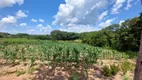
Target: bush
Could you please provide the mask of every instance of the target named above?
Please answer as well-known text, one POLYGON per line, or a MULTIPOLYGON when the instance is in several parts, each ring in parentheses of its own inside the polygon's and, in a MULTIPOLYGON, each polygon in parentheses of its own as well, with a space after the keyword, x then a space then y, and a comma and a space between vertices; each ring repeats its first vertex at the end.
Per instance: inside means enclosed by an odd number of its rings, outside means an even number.
POLYGON ((0 38, 3 38, 3 35, 0 35, 0 38))
POLYGON ((125 61, 125 62, 122 63, 121 68, 124 75, 125 73, 126 75, 127 71, 131 71, 134 70, 135 66, 135 65, 130 63, 130 62, 125 61))
POLYGON ((103 72, 104 76, 110 77, 117 74, 119 71, 119 67, 113 64, 114 65, 106 66, 105 66, 101 69, 103 69, 103 72))
POLYGON ((107 66, 105 66, 102 68, 103 70, 104 77, 105 76, 109 77, 112 76, 110 68, 107 66))
POLYGON ((119 73, 119 67, 114 65, 112 65, 110 66, 111 72, 112 75, 116 75, 117 73, 118 71, 119 73))

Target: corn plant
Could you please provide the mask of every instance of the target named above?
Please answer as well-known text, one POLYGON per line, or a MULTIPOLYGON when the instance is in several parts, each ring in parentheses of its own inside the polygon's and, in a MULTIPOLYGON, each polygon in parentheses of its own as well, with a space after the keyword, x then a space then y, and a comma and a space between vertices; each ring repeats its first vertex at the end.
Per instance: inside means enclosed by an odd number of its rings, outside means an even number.
POLYGON ((25 55, 25 51, 24 48, 22 48, 20 56, 21 61, 25 61, 25 58, 26 60, 24 53, 25 55))
POLYGON ((5 50, 3 50, 4 56, 3 56, 5 60, 6 58, 6 62, 7 64, 10 57, 10 54, 7 49, 5 50))
POLYGON ((130 55, 130 56, 124 52, 120 52, 115 50, 101 48, 99 47, 94 47, 89 45, 77 43, 63 42, 44 41, 31 40, 26 40, 14 39, 13 41, 9 40, 5 40, 3 41, 7 43, 5 44, 1 44, 0 50, 4 51, 3 52, 3 58, 6 59, 6 63, 7 62, 11 59, 13 62, 17 57, 22 61, 28 60, 30 59, 33 63, 35 59, 38 60, 40 60, 42 62, 49 61, 47 62, 61 63, 65 63, 63 62, 70 63, 75 63, 77 64, 82 63, 86 66, 88 65, 95 64, 98 58, 99 59, 114 59, 118 60, 123 58, 125 59, 127 59, 134 56, 132 55, 130 55), (33 61, 31 57, 30 58, 27 56, 33 56, 33 61))
POLYGON ((35 61, 35 57, 33 56, 30 57, 30 62, 29 67, 32 67, 33 66, 35 61))
POLYGON ((74 55, 74 60, 76 64, 79 64, 79 54, 80 54, 78 50, 75 48, 73 50, 74 54, 73 57, 74 55))
POLYGON ((15 52, 11 52, 9 53, 10 55, 10 60, 11 58, 13 65, 14 63, 17 58, 17 53, 15 52))

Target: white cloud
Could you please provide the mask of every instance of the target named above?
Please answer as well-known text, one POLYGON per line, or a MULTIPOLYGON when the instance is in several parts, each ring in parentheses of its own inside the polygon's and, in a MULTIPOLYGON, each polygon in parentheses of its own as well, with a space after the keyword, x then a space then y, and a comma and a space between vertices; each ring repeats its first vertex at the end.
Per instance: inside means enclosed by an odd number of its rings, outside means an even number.
POLYGON ((79 33, 84 32, 88 32, 98 30, 94 28, 96 27, 89 25, 85 25, 73 26, 72 24, 72 27, 62 27, 58 30, 70 32, 78 32, 79 33))
POLYGON ((134 0, 128 0, 127 2, 127 6, 123 9, 127 10, 132 7, 132 6, 131 2, 134 0))
POLYGON ((40 28, 44 26, 41 24, 36 25, 40 28))
POLYGON ((17 19, 13 16, 8 15, 8 16, 1 19, 0 22, 0 31, 4 29, 5 27, 12 26, 16 25, 17 19))
POLYGON ((85 26, 89 25, 90 26, 95 24, 98 20, 97 15, 98 17, 98 11, 104 9, 109 3, 108 1, 110 0, 65 0, 65 4, 60 4, 58 13, 54 16, 55 20, 51 23, 54 25, 67 26, 67 27, 74 26, 85 26))
POLYGON ((24 0, 14 0, 17 1, 18 4, 21 5, 24 3, 24 0))
POLYGON ((16 16, 18 19, 26 17, 28 17, 28 15, 27 15, 21 10, 19 10, 16 14, 16 16))
MULTIPOLYGON (((26 14, 21 11, 23 10, 19 10, 16 14, 15 16, 8 15, 7 17, 3 17, 0 21, 0 27, 1 29, 5 27, 12 26, 17 26, 17 24, 18 20, 24 17, 28 17, 27 16, 26 14)), ((21 23, 21 25, 22 25, 22 24, 21 23)))
POLYGON ((36 31, 34 29, 30 29, 32 30, 30 30, 28 31, 32 33, 36 31))
POLYGON ((120 26, 124 21, 125 23, 125 20, 121 20, 119 23, 120 26))
POLYGON ((26 14, 21 11, 23 10, 19 10, 16 14, 16 16, 14 16, 8 15, 7 17, 3 17, 0 22, 2 23, 9 24, 13 24, 17 22, 17 19, 20 19, 24 17, 28 17, 27 16, 26 14))
POLYGON ((100 22, 108 13, 108 10, 104 11, 100 16, 99 14, 99 18, 100 22))
POLYGON ((111 13, 114 14, 118 14, 119 12, 119 10, 123 5, 126 0, 116 0, 115 4, 113 6, 111 13))
POLYGON ((100 23, 99 26, 103 28, 104 28, 111 25, 112 23, 116 18, 112 18, 114 19, 109 19, 104 22, 100 23))
POLYGON ((43 24, 38 24, 37 26, 40 30, 42 32, 46 33, 50 33, 52 31, 52 27, 51 26, 47 24, 46 26, 43 26, 43 24))
POLYGON ((31 19, 32 22, 37 22, 37 20, 35 19, 31 19))
POLYGON ((39 19, 39 22, 44 22, 44 20, 43 19, 39 19))
POLYGON ((15 4, 17 4, 22 5, 24 2, 24 0, 0 0, 0 8, 6 7, 10 7, 14 5, 15 4))
POLYGON ((7 17, 2 18, 0 22, 2 23, 9 24, 13 24, 17 22, 17 19, 13 16, 8 15, 7 17))
POLYGON ((27 26, 27 23, 22 23, 19 25, 23 27, 27 26))
POLYGON ((45 33, 50 33, 52 31, 52 27, 49 25, 44 26, 46 27, 42 27, 42 31, 45 33))

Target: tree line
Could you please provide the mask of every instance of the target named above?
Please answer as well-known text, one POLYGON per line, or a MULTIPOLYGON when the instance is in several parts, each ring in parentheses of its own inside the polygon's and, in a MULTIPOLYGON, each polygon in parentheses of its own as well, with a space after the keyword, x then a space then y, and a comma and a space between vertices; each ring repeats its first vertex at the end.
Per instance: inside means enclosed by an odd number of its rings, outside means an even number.
POLYGON ((82 42, 85 43, 95 46, 104 47, 108 47, 119 50, 126 51, 138 51, 140 43, 140 32, 141 32, 140 28, 136 26, 138 21, 141 19, 139 17, 135 17, 135 18, 127 20, 121 24, 113 24, 107 27, 102 29, 102 30, 94 32, 88 33, 82 33, 83 36, 86 36, 84 37, 82 37, 82 42))

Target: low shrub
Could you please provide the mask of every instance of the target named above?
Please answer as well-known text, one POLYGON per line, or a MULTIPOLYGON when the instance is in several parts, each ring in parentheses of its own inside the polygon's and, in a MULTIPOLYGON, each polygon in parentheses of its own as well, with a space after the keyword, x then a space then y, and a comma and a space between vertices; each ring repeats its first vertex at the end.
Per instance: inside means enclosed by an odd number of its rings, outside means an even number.
POLYGON ((110 65, 111 73, 112 75, 116 75, 117 73, 118 71, 119 73, 119 67, 113 64, 114 65, 110 65))
POLYGON ((133 71, 135 67, 135 65, 127 61, 126 61, 122 63, 121 67, 123 74, 126 74, 128 70, 129 71, 133 71))
POLYGON ((112 76, 110 68, 107 66, 105 66, 101 69, 103 69, 103 75, 108 77, 112 76))
POLYGON ((113 64, 114 65, 106 66, 105 66, 101 69, 103 69, 103 72, 104 76, 110 77, 116 75, 119 71, 119 66, 117 66, 113 64))

